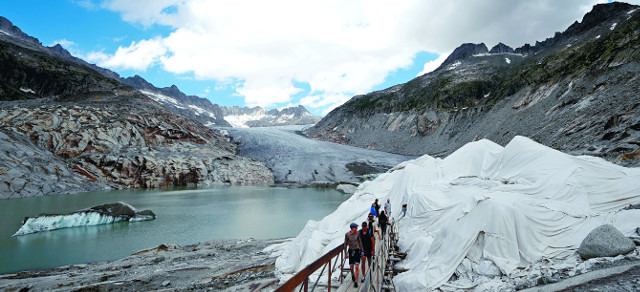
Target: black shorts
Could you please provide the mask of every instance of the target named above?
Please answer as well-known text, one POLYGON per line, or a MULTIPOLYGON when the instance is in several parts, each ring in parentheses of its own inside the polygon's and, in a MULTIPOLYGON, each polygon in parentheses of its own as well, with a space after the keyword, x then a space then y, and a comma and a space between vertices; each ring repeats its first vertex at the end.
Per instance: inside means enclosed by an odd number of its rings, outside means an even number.
POLYGON ((359 264, 360 262, 361 254, 361 250, 359 249, 349 249, 349 265, 359 264))
POLYGON ((369 262, 370 263, 371 263, 372 255, 371 250, 363 250, 365 258, 366 256, 369 262))

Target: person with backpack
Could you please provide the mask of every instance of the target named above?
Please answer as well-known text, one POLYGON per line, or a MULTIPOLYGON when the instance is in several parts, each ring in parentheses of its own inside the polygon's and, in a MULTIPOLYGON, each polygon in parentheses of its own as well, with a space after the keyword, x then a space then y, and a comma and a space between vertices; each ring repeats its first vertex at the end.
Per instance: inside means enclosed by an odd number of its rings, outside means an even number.
POLYGON ((344 250, 349 252, 344 253, 346 258, 348 255, 350 269, 354 286, 358 287, 357 281, 359 273, 359 266, 361 257, 363 256, 362 251, 362 244, 361 239, 357 230, 358 225, 355 223, 350 223, 350 231, 345 234, 344 250), (354 265, 355 267, 355 275, 354 272, 354 265))
POLYGON ((388 217, 386 216, 384 211, 381 211, 379 216, 378 217, 378 223, 381 229, 382 233, 382 237, 384 238, 386 232, 386 228, 388 223, 388 217))
POLYGON ((375 209, 374 217, 375 215, 377 218, 380 214, 380 206, 378 202, 378 199, 375 199, 374 203, 372 205, 375 209))
POLYGON ((362 250, 363 254, 361 263, 362 277, 361 282, 364 282, 366 271, 366 265, 371 266, 372 257, 374 252, 373 248, 374 244, 374 237, 373 232, 368 231, 368 225, 366 221, 362 223, 362 227, 358 234, 361 240, 362 246, 362 250))

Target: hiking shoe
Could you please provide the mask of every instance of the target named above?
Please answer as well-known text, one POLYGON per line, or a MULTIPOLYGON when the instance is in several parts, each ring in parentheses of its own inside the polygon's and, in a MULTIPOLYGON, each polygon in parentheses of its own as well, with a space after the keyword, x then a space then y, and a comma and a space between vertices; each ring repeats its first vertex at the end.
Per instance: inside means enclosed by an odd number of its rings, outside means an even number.
POLYGON ((354 287, 358 288, 356 287, 358 287, 358 283, 356 282, 354 282, 354 287))
POLYGON ((364 283, 365 279, 365 276, 362 276, 361 281, 361 283, 364 283))

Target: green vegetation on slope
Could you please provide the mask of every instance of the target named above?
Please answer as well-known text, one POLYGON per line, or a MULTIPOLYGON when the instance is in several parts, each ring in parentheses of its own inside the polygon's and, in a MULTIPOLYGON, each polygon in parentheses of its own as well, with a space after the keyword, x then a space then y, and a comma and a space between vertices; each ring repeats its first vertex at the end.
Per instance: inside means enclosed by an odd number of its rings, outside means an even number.
POLYGON ((425 81, 425 77, 418 77, 401 86, 398 90, 386 92, 381 91, 353 98, 342 107, 348 113, 363 116, 379 113, 388 113, 412 110, 420 111, 429 108, 447 111, 479 105, 491 105, 507 96, 511 96, 527 86, 536 87, 546 84, 554 83, 569 77, 584 75, 598 75, 611 64, 625 63, 640 60, 640 53, 637 49, 640 45, 640 13, 635 13, 633 17, 623 25, 619 26, 608 35, 597 40, 583 42, 566 49, 527 57, 524 62, 494 72, 469 81, 456 82, 455 76, 440 72, 431 81, 425 81))

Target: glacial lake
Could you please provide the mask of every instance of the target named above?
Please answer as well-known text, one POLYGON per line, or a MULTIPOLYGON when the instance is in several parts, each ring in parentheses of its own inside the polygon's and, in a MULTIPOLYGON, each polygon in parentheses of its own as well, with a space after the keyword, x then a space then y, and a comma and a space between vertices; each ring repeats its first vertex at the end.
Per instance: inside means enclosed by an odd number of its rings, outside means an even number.
POLYGON ((142 191, 136 190, 112 191, 4 200, 0 200, 0 273, 56 267, 64 265, 111 260, 122 258, 140 250, 157 246, 163 243, 184 245, 219 239, 239 239, 248 238, 265 239, 295 237, 310 219, 319 220, 334 211, 348 196, 331 189, 295 189, 264 187, 220 187, 211 189, 161 190, 142 191), (24 218, 28 216, 32 217, 43 213, 52 214, 64 214, 97 205, 119 201, 126 202, 139 210, 150 209, 158 216, 156 220, 131 223, 127 222, 103 225, 70 228, 15 237, 11 237, 20 227, 24 218))

